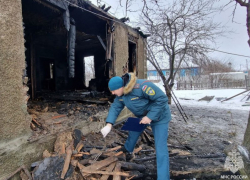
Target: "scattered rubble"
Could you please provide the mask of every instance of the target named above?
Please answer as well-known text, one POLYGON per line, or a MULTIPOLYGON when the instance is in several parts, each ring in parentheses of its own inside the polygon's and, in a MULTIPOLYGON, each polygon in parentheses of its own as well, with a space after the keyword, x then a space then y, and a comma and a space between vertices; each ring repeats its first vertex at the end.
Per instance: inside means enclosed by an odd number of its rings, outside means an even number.
POLYGON ((79 122, 84 121, 89 122, 90 126, 92 122, 100 122, 100 126, 103 126, 104 120, 107 115, 109 106, 109 100, 112 100, 112 98, 104 96, 100 94, 93 92, 79 92, 69 93, 65 92, 60 94, 43 94, 43 96, 37 100, 28 102, 28 112, 32 117, 32 121, 30 124, 30 126, 33 131, 33 135, 29 139, 30 142, 35 141, 43 135, 56 134, 60 132, 74 128, 75 125, 79 124, 79 122), (68 99, 64 101, 58 101, 59 97, 62 99, 68 99), (80 101, 81 97, 85 101, 80 101), (71 99, 79 99, 79 101, 73 100, 71 99), (96 95, 90 95, 94 93, 96 95))
MULTIPOLYGON (((33 135, 29 140, 32 141, 47 134, 59 134, 54 145, 54 152, 44 151, 43 156, 43 160, 32 164, 31 169, 22 167, 13 172, 12 176, 18 172, 23 179, 27 179, 32 175, 33 179, 60 179, 75 180, 88 179, 92 180, 97 179, 113 179, 111 178, 150 180, 156 179, 156 159, 153 134, 150 128, 146 129, 139 139, 134 154, 134 158, 128 162, 125 154, 119 151, 128 136, 128 131, 121 131, 122 121, 116 124, 108 136, 104 139, 99 131, 104 124, 110 103, 102 104, 90 103, 74 101, 51 101, 45 100, 34 101, 29 103, 29 112, 32 116, 31 128, 34 130, 33 135), (88 126, 79 130, 70 128, 73 124, 77 124, 80 120, 88 122, 88 126), (93 122, 100 124, 100 129, 92 127, 93 122), (83 133, 86 128, 92 129, 91 133, 83 133)), ((224 174, 229 175, 233 173, 228 170, 224 169, 225 160, 230 149, 234 142, 241 143, 246 125, 247 121, 248 111, 227 111, 218 109, 197 107, 184 107, 185 111, 189 118, 188 123, 183 121, 175 106, 171 106, 172 115, 172 119, 169 126, 169 137, 168 142, 170 161, 171 179, 220 179, 220 175, 224 174)))

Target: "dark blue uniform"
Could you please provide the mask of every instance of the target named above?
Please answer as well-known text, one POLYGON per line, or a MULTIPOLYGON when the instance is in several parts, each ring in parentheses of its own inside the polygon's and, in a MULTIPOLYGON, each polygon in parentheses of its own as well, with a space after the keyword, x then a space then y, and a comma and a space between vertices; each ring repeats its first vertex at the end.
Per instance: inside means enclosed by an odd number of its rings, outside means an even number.
MULTIPOLYGON (((125 106, 136 116, 140 118, 144 117, 145 115, 152 120, 150 124, 154 135, 156 152, 157 160, 157 172, 158 180, 169 180, 169 157, 167 145, 168 129, 169 122, 171 119, 171 115, 170 110, 168 104, 168 99, 165 93, 158 87, 153 83, 146 80, 136 79, 135 75, 131 73, 129 76, 129 81, 124 88, 124 95, 119 97, 117 96, 111 106, 106 122, 109 123, 114 124, 118 116, 125 106)), ((133 152, 134 148, 139 137, 142 132, 138 132, 130 131, 129 136, 124 146, 128 152, 133 152)))

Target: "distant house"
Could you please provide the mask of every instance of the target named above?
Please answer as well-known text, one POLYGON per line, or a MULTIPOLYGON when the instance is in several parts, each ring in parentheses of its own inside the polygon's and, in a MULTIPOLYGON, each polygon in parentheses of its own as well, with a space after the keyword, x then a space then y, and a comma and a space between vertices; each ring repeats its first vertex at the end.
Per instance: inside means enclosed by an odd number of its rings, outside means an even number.
MULTIPOLYGON (((191 78, 198 77, 200 74, 200 67, 184 67, 186 68, 182 68, 178 69, 178 71, 175 78, 177 80, 187 80, 191 78)), ((147 73, 147 77, 150 79, 160 79, 159 72, 158 74, 157 70, 148 70, 147 73)), ((164 76, 168 77, 170 72, 170 70, 168 69, 162 69, 162 71, 164 75, 164 76)), ((176 71, 175 69, 174 72, 176 71)))

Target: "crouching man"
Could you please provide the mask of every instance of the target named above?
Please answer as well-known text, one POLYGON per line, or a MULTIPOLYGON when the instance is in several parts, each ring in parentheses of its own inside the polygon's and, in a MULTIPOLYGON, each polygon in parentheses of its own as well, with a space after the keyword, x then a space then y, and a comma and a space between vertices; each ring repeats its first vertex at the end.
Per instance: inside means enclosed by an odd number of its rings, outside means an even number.
MULTIPOLYGON (((110 108, 106 121, 106 126, 100 130, 104 138, 111 130, 112 126, 115 122, 118 116, 125 106, 136 116, 141 119, 140 124, 147 124, 151 126, 154 136, 156 153, 157 167, 157 180, 170 180, 169 165, 169 157, 167 144, 168 132, 169 121, 171 120, 171 115, 170 110, 168 104, 168 99, 165 93, 158 87, 153 83, 143 79, 139 79, 132 73, 128 73, 120 77, 118 76, 111 78, 108 84, 110 90, 113 95, 116 95, 116 97, 110 108)), ((129 153, 132 153, 139 137, 143 131, 140 132, 130 131, 127 139, 124 145, 123 149, 129 153)))

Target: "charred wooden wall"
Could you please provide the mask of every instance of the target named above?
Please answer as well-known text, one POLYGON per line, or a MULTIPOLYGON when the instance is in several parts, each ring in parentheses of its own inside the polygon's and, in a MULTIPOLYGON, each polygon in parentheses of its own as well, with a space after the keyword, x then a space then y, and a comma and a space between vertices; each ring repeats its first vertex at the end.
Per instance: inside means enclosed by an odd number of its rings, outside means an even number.
POLYGON ((120 76, 124 74, 123 72, 123 68, 128 60, 128 35, 127 37, 128 31, 126 27, 120 24, 116 23, 116 27, 114 35, 114 71, 116 76, 120 76))

